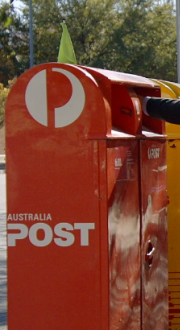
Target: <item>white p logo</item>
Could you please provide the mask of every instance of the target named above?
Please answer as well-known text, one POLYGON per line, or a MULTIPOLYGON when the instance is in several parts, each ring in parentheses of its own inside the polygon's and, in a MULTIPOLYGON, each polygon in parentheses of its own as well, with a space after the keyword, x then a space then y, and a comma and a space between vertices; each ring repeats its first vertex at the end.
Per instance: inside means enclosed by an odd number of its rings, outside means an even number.
MULTIPOLYGON (((54 108, 55 128, 67 126, 74 122, 78 118, 82 112, 85 104, 85 94, 84 89, 81 83, 77 77, 69 71, 59 68, 52 68, 52 71, 61 73, 67 77, 71 84, 72 88, 72 94, 70 98, 66 104, 60 107, 54 108)), ((32 117, 38 122, 44 126, 48 126, 48 104, 47 81, 47 71, 44 69, 36 74, 28 83, 25 95, 25 100, 27 108, 32 117)), ((61 90, 61 86, 59 86, 59 94, 61 90)))

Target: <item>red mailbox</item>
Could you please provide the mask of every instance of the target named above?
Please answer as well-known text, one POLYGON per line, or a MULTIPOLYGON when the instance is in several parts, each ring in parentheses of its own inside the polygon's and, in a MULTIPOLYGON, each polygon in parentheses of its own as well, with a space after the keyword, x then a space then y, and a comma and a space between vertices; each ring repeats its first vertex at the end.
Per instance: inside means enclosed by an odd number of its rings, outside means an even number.
POLYGON ((163 122, 142 115, 141 105, 137 95, 160 95, 159 86, 146 78, 104 70, 56 63, 49 63, 34 67, 23 74, 17 81, 10 92, 6 106, 7 203, 8 253, 8 330, 44 330, 55 329, 88 330, 148 330, 153 329, 166 330, 168 322, 167 252, 166 189, 166 141, 163 122))

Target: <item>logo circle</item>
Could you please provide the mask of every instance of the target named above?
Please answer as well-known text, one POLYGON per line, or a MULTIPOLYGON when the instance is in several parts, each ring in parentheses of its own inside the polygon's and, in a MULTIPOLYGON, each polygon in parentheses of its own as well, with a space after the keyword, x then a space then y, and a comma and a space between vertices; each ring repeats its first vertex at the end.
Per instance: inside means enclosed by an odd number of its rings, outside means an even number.
MULTIPOLYGON (((85 92, 83 87, 81 83, 77 77, 69 71, 57 67, 53 67, 51 71, 57 72, 66 76, 70 82, 72 87, 72 93, 70 98, 67 103, 60 107, 54 108, 55 128, 65 127, 73 123, 81 114, 84 108, 85 102, 85 92)), ((39 123, 44 126, 48 126, 48 96, 47 85, 47 69, 42 70, 32 77, 27 86, 25 94, 25 100, 26 106, 29 112, 34 119, 39 123)), ((62 88, 59 86, 59 90, 62 88)))

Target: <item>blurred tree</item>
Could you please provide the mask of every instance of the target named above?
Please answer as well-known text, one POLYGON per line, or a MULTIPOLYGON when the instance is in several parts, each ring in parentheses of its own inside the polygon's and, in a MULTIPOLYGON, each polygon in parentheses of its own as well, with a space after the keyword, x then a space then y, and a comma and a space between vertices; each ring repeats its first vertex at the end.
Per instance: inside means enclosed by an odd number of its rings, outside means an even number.
POLYGON ((9 88, 4 87, 4 86, 1 82, 0 85, 0 126, 1 128, 4 123, 4 110, 5 102, 9 92, 9 88))
POLYGON ((121 70, 132 73, 142 75, 149 77, 154 77, 158 79, 164 79, 176 81, 177 77, 176 38, 176 19, 173 6, 168 4, 154 5, 154 1, 146 0, 130 0, 127 2, 121 1, 123 10, 120 14, 121 28, 117 27, 113 40, 116 41, 114 45, 115 50, 113 66, 116 66, 117 70, 121 70))
MULTIPOLYGON (((32 0, 33 8, 34 55, 34 60, 35 64, 47 62, 57 61, 59 46, 62 30, 60 23, 65 19, 73 44, 77 59, 78 64, 104 68, 114 70, 127 72, 155 78, 176 81, 177 77, 176 68, 176 22, 174 10, 172 5, 167 3, 159 4, 157 1, 151 0, 55 0, 32 0)), ((2 57, 2 66, 0 62, 0 73, 7 68, 5 73, 10 72, 11 76, 18 75, 29 67, 29 38, 28 34, 29 16, 29 9, 28 0, 23 0, 24 6, 21 17, 13 8, 13 4, 4 4, 0 10, 0 15, 7 15, 1 20, 0 27, 1 43, 3 47, 0 50, 0 54, 2 57), (10 17, 9 25, 5 26, 3 22, 7 22, 7 17, 10 17), (6 61, 5 66, 3 61, 6 61)))
POLYGON ((0 8, 0 80, 3 84, 7 85, 9 80, 20 74, 27 68, 26 63, 23 67, 23 61, 19 61, 19 56, 27 57, 29 51, 27 42, 28 36, 28 30, 21 17, 14 11, 13 6, 7 3, 3 3, 0 8))

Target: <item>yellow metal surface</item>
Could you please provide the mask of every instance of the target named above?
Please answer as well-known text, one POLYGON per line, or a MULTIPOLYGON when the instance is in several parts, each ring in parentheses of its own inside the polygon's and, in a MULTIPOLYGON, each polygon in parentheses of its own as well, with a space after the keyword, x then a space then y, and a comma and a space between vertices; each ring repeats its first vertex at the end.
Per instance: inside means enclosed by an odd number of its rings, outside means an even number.
MULTIPOLYGON (((169 330, 180 330, 180 125, 166 124, 167 144, 167 193, 169 197, 170 202, 168 206, 168 257, 169 279, 169 330)), ((180 97, 180 85, 174 83, 163 81, 153 80, 161 85, 161 96, 164 98, 171 98, 175 99, 180 97)))
MULTIPOLYGON (((161 94, 163 98, 171 98, 176 99, 180 97, 180 85, 171 82, 163 81, 159 81, 159 83, 161 87, 161 94)), ((180 125, 177 125, 166 123, 166 134, 167 134, 169 139, 180 138, 180 125)))
POLYGON ((169 229, 168 227, 169 239, 169 269, 180 272, 180 140, 176 140, 172 141, 171 140, 167 142, 168 166, 167 176, 168 186, 168 194, 170 202, 168 207, 169 229))
POLYGON ((172 82, 161 80, 161 82, 170 87, 175 94, 176 94, 177 98, 180 98, 180 84, 173 82, 172 82))
POLYGON ((168 167, 167 174, 167 189, 170 202, 168 209, 168 256, 169 278, 169 320, 170 324, 169 329, 174 330, 180 330, 180 245, 180 182, 180 175, 179 171, 180 167, 180 142, 179 138, 174 140, 168 140, 167 145, 167 163, 168 167))
MULTIPOLYGON (((154 79, 152 79, 152 80, 160 85, 161 89, 161 96, 164 98, 169 98, 176 99, 178 98, 178 94, 173 90, 172 89, 165 81, 161 81, 154 79)), ((166 123, 166 133, 168 136, 168 138, 172 139, 176 138, 180 138, 180 125, 177 125, 166 123)), ((176 85, 176 89, 179 88, 179 96, 180 94, 180 87, 177 87, 176 85)), ((171 84, 173 84, 172 82, 171 84)))
POLYGON ((166 84, 165 84, 164 80, 163 82, 159 80, 153 79, 151 79, 155 82, 160 85, 161 89, 161 94, 163 98, 169 98, 176 99, 177 97, 175 92, 173 91, 171 87, 166 84))

